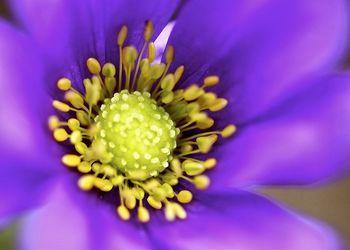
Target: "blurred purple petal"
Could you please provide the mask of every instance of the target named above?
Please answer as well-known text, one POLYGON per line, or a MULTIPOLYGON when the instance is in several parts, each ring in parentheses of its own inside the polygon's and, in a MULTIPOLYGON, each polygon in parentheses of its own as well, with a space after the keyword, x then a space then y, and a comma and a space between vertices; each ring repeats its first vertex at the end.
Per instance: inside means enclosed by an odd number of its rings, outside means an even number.
POLYGON ((254 117, 270 107, 275 101, 299 87, 298 82, 304 76, 312 72, 331 65, 338 61, 345 47, 345 41, 347 33, 347 8, 344 1, 323 0, 319 1, 290 1, 286 0, 276 1, 237 1, 224 0, 215 2, 189 1, 179 16, 168 44, 175 44, 176 56, 173 65, 184 64, 186 68, 184 79, 188 82, 197 81, 207 73, 220 75, 222 81, 218 92, 230 100, 233 122, 242 123, 254 117))
POLYGON ((344 74, 322 77, 309 83, 304 83, 308 88, 281 104, 257 120, 238 130, 238 134, 228 143, 217 152, 221 163, 213 174, 213 178, 223 179, 218 185, 229 185, 238 186, 256 184, 268 185, 273 184, 285 185, 296 184, 307 184, 327 179, 341 174, 349 170, 350 160, 349 150, 350 146, 350 110, 349 106, 350 92, 350 76, 344 74))
POLYGON ((237 191, 228 191, 224 192, 201 195, 188 209, 188 218, 184 221, 177 221, 173 223, 167 223, 162 219, 153 221, 149 225, 149 231, 152 238, 155 242, 159 242, 159 248, 164 249, 337 249, 341 247, 335 234, 327 227, 313 220, 307 219, 288 211, 266 199, 250 193, 237 191))
POLYGON ((14 153, 6 155, 1 155, 0 195, 1 196, 0 215, 0 220, 7 220, 19 215, 24 211, 31 209, 43 202, 43 198, 50 194, 48 187, 49 188, 55 182, 55 172, 50 171, 49 162, 38 161, 37 159, 29 158, 24 159, 14 153))
POLYGON ((0 127, 1 155, 5 155, 9 152, 16 152, 19 158, 41 154, 42 148, 47 146, 47 142, 50 138, 46 133, 44 128, 48 115, 47 106, 50 102, 46 93, 42 86, 42 65, 36 54, 36 48, 26 36, 15 30, 5 22, 0 20, 0 49, 1 53, 0 62, 0 96, 2 104, 0 106, 0 114, 1 120, 0 127))
POLYGON ((53 186, 53 190, 45 205, 39 209, 30 214, 26 220, 21 234, 21 248, 26 249, 126 249, 146 249, 149 243, 146 236, 138 226, 128 222, 123 222, 118 218, 114 207, 110 207, 96 197, 80 190, 76 187, 76 183, 68 180, 63 181, 57 185, 53 186))
POLYGON ((90 57, 97 57, 103 62, 107 61, 116 62, 118 54, 117 35, 122 25, 127 25, 130 31, 127 42, 132 44, 139 45, 142 37, 145 21, 151 19, 155 24, 155 36, 165 27, 175 9, 178 1, 163 1, 159 2, 154 0, 141 1, 131 0, 107 0, 103 1, 93 0, 79 0, 75 1, 65 0, 60 1, 34 0, 10 0, 9 3, 16 17, 29 32, 40 46, 50 63, 47 66, 53 67, 48 74, 55 74, 56 79, 67 73, 76 81, 80 81, 81 73, 83 73, 86 59, 90 57))

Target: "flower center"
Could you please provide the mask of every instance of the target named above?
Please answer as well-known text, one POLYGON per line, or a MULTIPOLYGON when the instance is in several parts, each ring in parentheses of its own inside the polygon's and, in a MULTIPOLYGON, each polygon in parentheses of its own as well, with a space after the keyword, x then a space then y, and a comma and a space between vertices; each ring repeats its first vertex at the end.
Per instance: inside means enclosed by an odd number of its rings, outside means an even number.
POLYGON ((64 101, 54 100, 52 105, 59 111, 65 113, 63 122, 56 116, 51 116, 48 124, 57 143, 69 140, 73 147, 66 149, 71 152, 64 155, 61 160, 65 166, 76 169, 81 175, 77 185, 85 192, 96 188, 102 192, 118 191, 117 212, 121 219, 130 220, 130 210, 137 208, 138 219, 142 222, 148 222, 151 217, 149 210, 164 209, 166 219, 171 222, 176 218, 185 219, 187 215, 183 205, 191 202, 193 190, 183 189, 182 182, 189 182, 198 190, 204 190, 210 185, 210 179, 204 172, 216 166, 216 158, 197 159, 198 154, 207 155, 219 137, 226 138, 232 135, 236 130, 235 125, 229 125, 221 130, 210 130, 215 122, 205 111, 217 112, 225 108, 228 103, 226 99, 220 98, 213 92, 207 92, 207 89, 219 83, 219 77, 214 75, 205 77, 202 84, 193 84, 183 89, 176 89, 176 84, 180 82, 185 67, 181 65, 172 73, 168 72, 174 56, 174 48, 170 45, 165 52, 165 62, 155 63, 156 52, 154 43, 150 42, 153 32, 153 23, 147 21, 144 33, 144 44, 139 53, 134 46, 124 46, 127 36, 127 27, 123 26, 118 34, 119 58, 119 67, 107 62, 102 66, 96 58, 90 58, 85 62, 91 76, 83 80, 84 91, 77 90, 68 78, 58 79, 57 88, 64 92, 64 101), (147 56, 144 55, 147 47, 147 56))
POLYGON ((130 178, 143 180, 157 175, 169 166, 169 163, 172 159, 172 153, 176 146, 176 137, 178 133, 174 123, 163 107, 159 107, 154 99, 153 100, 148 92, 141 93, 137 91, 130 93, 125 89, 121 93, 117 93, 110 99, 106 99, 101 107, 101 113, 95 119, 99 132, 95 137, 101 140, 106 146, 111 158, 111 164, 128 177, 130 178))

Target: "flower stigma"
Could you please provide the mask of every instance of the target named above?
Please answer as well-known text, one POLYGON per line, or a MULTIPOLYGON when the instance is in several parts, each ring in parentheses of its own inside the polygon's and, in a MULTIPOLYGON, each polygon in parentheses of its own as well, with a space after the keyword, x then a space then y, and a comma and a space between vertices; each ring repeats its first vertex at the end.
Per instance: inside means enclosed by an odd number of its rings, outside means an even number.
POLYGON ((106 63, 102 66, 96 58, 88 58, 85 65, 92 76, 83 80, 84 91, 76 90, 69 78, 60 78, 57 83, 57 88, 64 92, 64 101, 54 100, 52 104, 55 109, 66 114, 64 120, 55 115, 49 118, 49 127, 53 132, 54 139, 58 142, 69 141, 74 147, 69 154, 62 155, 62 163, 69 168, 73 168, 81 174, 77 184, 81 190, 88 191, 96 189, 106 193, 117 189, 120 203, 115 210, 121 219, 128 221, 131 217, 131 210, 136 209, 139 221, 145 223, 151 220, 150 210, 164 209, 165 218, 169 221, 186 218, 187 214, 184 205, 192 201, 193 193, 180 185, 183 181, 191 183, 197 190, 205 190, 210 184, 210 179, 204 172, 216 167, 216 159, 208 157, 204 160, 196 159, 197 154, 208 154, 219 137, 226 138, 235 133, 236 127, 231 124, 220 130, 211 131, 215 121, 205 111, 216 112, 226 107, 228 103, 226 99, 217 97, 215 93, 206 90, 219 83, 219 77, 215 75, 205 77, 202 84, 193 84, 183 88, 176 88, 184 71, 184 65, 179 65, 173 73, 168 72, 174 57, 174 48, 169 45, 165 51, 165 63, 156 63, 156 45, 150 41, 153 34, 153 23, 147 20, 144 32, 144 44, 139 52, 134 46, 125 46, 128 30, 124 25, 118 34, 119 58, 118 69, 113 63, 106 63))

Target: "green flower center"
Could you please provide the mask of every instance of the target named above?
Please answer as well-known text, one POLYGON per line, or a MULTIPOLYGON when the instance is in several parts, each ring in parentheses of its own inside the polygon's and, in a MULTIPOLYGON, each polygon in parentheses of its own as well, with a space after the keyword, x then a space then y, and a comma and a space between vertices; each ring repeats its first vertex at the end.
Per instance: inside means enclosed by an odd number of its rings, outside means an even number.
POLYGON ((176 137, 178 133, 173 122, 168 114, 163 107, 159 107, 148 92, 141 93, 137 91, 130 93, 126 90, 119 93, 115 93, 112 99, 106 99, 101 107, 101 113, 94 119, 100 132, 96 135, 106 147, 111 156, 111 162, 117 169, 131 178, 144 180, 150 177, 155 177, 167 167, 172 159, 172 152, 176 147, 176 137))

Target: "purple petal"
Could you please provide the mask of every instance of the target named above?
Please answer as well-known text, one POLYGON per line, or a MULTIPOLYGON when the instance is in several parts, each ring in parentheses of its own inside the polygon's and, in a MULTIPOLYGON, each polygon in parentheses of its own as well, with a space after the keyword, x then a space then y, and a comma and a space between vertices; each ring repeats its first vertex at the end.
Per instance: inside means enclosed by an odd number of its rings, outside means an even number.
POLYGON ((158 34, 167 23, 175 9, 178 1, 161 1, 149 0, 145 1, 127 0, 107 0, 103 1, 93 0, 80 0, 74 1, 66 0, 58 1, 36 0, 11 0, 9 3, 16 17, 29 32, 38 43, 52 65, 48 65, 53 67, 49 73, 54 74, 56 78, 63 74, 71 73, 78 80, 82 80, 76 76, 84 73, 85 61, 90 57, 96 57, 104 62, 107 61, 115 62, 117 58, 117 35, 122 25, 127 25, 130 31, 127 42, 138 45, 143 36, 142 34, 146 20, 153 20, 155 23, 155 33, 158 34))
POLYGON ((114 209, 98 199, 95 193, 87 193, 76 188, 76 179, 75 182, 65 181, 55 186, 49 196, 45 205, 30 215, 25 221, 21 236, 21 247, 24 249, 122 249, 142 249, 147 248, 148 244, 147 237, 140 228, 130 222, 122 222, 118 217, 114 209))
POLYGON ((40 155, 42 150, 45 146, 50 152, 50 146, 47 145, 49 136, 48 138, 44 128, 48 114, 48 106, 50 107, 48 96, 43 88, 42 77, 42 65, 38 57, 36 48, 26 36, 16 31, 6 23, 0 20, 0 49, 1 53, 0 62, 0 96, 2 104, 0 107, 0 114, 1 120, 0 127, 1 155, 5 155, 9 152, 16 151, 20 157, 40 155))
POLYGON ((235 191, 227 191, 214 194, 208 194, 198 197, 193 205, 188 206, 188 218, 183 221, 177 221, 172 224, 161 219, 152 221, 149 225, 149 230, 153 240, 162 242, 161 248, 178 249, 338 249, 340 246, 333 232, 328 228, 312 220, 300 216, 288 211, 266 199, 253 194, 235 191))
POLYGON ((42 203, 43 200, 47 193, 47 188, 55 182, 54 172, 50 170, 50 164, 32 158, 22 159, 15 153, 5 155, 1 155, 0 180, 0 195, 1 199, 0 214, 0 220, 8 220, 16 217, 20 214, 29 209, 32 209, 42 203))
POLYGON ((218 74, 221 78, 221 86, 219 92, 223 93, 231 102, 234 107, 232 114, 234 123, 242 123, 268 109, 275 101, 299 87, 298 80, 307 74, 325 67, 333 65, 339 58, 344 49, 347 30, 347 12, 346 1, 338 0, 305 1, 301 0, 293 1, 284 0, 278 1, 225 1, 205 2, 199 1, 189 1, 179 16, 170 39, 169 44, 175 45, 176 55, 174 65, 184 64, 186 68, 184 78, 186 82, 197 81, 205 74, 218 74))
POLYGON ((15 30, 4 21, 0 20, 0 49, 1 53, 0 62, 0 98, 2 103, 0 107, 0 139, 1 143, 0 150, 1 163, 0 168, 0 195, 2 199, 0 209, 0 218, 4 219, 15 216, 27 209, 39 204, 43 197, 47 183, 51 182, 51 177, 58 174, 59 170, 64 168, 58 167, 60 158, 56 157, 56 162, 51 162, 51 156, 56 156, 56 146, 44 128, 46 127, 48 96, 42 87, 42 69, 41 62, 38 58, 36 48, 26 36, 15 30))
POLYGON ((238 129, 238 133, 217 152, 220 164, 213 174, 213 179, 220 179, 219 185, 231 185, 236 186, 260 184, 266 185, 275 184, 307 184, 324 180, 349 172, 350 160, 349 150, 350 146, 350 107, 349 103, 350 95, 350 75, 339 74, 332 76, 325 76, 315 80, 301 83, 309 87, 281 104, 262 117, 245 126, 238 129))

